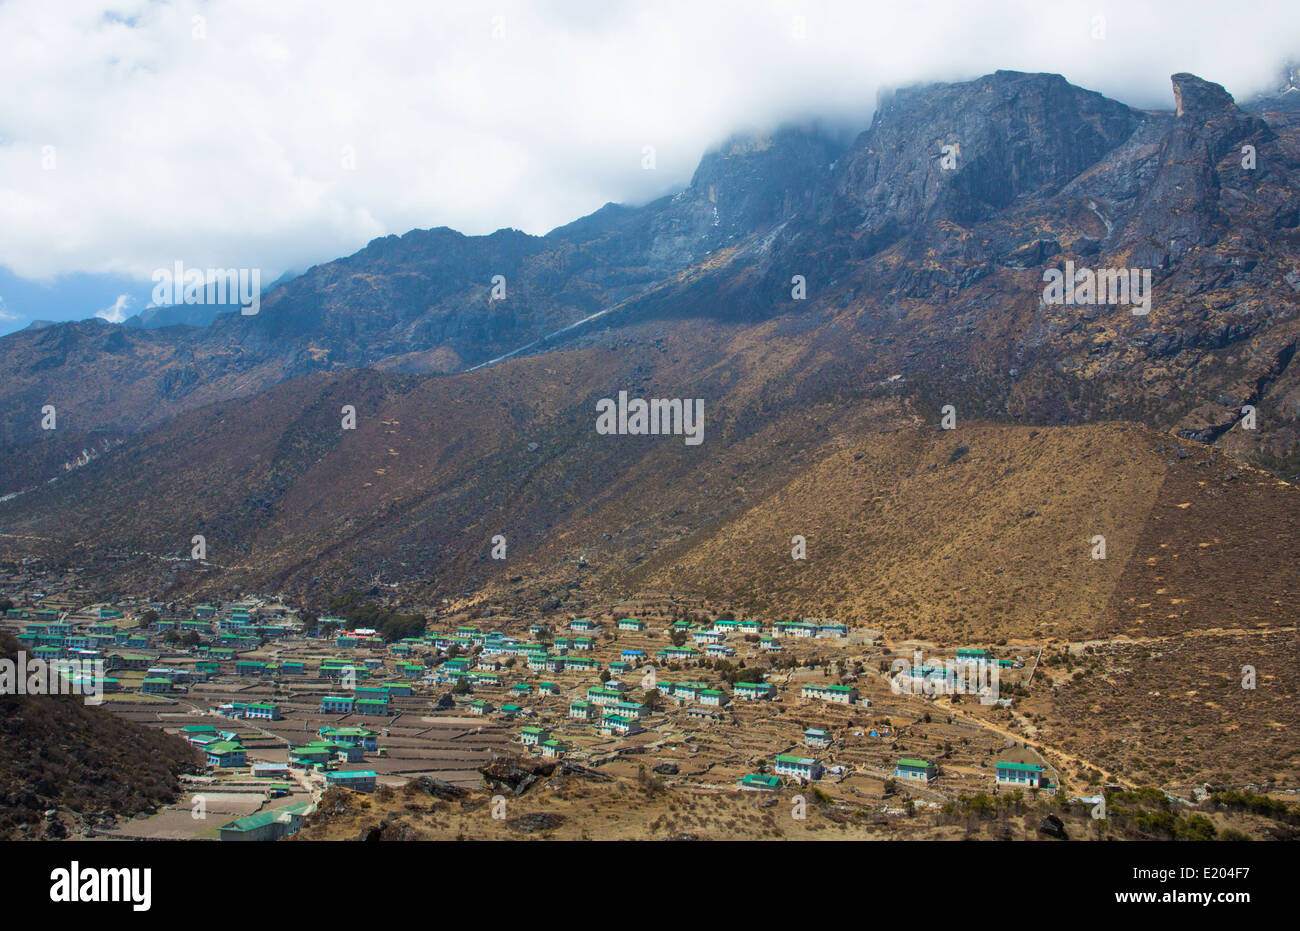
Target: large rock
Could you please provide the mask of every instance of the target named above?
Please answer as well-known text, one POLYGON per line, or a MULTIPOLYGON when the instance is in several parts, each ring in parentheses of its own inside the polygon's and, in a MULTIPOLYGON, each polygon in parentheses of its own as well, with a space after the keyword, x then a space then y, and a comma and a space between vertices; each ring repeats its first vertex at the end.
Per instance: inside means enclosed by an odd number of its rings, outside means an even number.
POLYGON ((1038 829, 1040 834, 1056 839, 1067 840, 1068 838, 1064 823, 1057 815, 1050 813, 1043 818, 1038 829))

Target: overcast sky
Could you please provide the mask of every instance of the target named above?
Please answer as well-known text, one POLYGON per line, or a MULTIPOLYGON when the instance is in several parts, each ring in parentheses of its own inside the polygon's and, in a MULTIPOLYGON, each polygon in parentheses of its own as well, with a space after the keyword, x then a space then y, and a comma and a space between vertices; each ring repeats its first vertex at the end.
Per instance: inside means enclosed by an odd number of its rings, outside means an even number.
POLYGON ((818 115, 866 128, 879 87, 916 81, 967 79, 999 68, 1060 72, 1070 80, 1138 106, 1170 108, 1169 74, 1185 70, 1219 82, 1241 100, 1274 84, 1285 59, 1300 57, 1300 2, 1060 2, 997 0, 901 3, 685 0, 560 2, 324 0, 181 0, 177 2, 8 0, 0 15, 0 333, 35 318, 120 317, 143 308, 153 270, 179 260, 192 267, 259 267, 264 280, 354 251, 376 236, 443 224, 473 234, 508 226, 539 234, 611 202, 640 202, 685 184, 703 151, 734 131, 818 115), (642 169, 644 146, 655 147, 656 170, 642 169))

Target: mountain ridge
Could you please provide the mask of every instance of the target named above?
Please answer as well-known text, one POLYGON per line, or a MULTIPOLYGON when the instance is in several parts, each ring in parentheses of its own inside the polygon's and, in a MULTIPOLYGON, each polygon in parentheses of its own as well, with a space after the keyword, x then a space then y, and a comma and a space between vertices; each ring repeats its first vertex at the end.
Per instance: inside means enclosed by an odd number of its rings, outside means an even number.
MULTIPOLYGON (((895 93, 848 149, 805 129, 724 148, 701 163, 688 189, 639 208, 609 206, 540 238, 509 230, 474 239, 443 228, 378 239, 354 256, 311 269, 268 295, 258 318, 231 316, 203 332, 60 326, 23 337, 37 355, 11 367, 10 408, 37 409, 52 384, 93 399, 59 403, 61 429, 11 441, 0 503, 0 557, 41 555, 90 566, 112 565, 115 578, 178 591, 285 587, 306 598, 382 576, 416 599, 474 599, 489 590, 557 608, 584 585, 666 585, 675 565, 684 573, 720 527, 775 507, 804 477, 803 458, 830 455, 851 439, 888 448, 901 424, 928 431, 951 407, 959 423, 993 431, 1095 429, 1102 447, 1123 443, 1106 422, 1136 421, 1188 454, 1200 441, 1280 475, 1296 474, 1300 371, 1294 364, 1300 300, 1283 272, 1300 253, 1297 134, 1239 110, 1218 86, 1184 74, 1173 79, 1182 112, 1142 113, 1052 76, 1001 72, 975 81, 895 93), (594 434, 594 403, 624 390, 635 396, 704 399, 707 441, 699 450, 594 434), (1048 304, 1043 272, 1061 266, 1124 266, 1146 255, 1156 291, 1149 316, 1122 304, 1048 304), (522 566, 494 564, 485 541, 505 531, 522 566), (213 563, 194 566, 184 557, 192 533, 207 536, 213 563), (418 295, 471 304, 472 313, 428 312, 418 295), (489 272, 505 263, 507 299, 493 307, 489 272), (477 368, 454 347, 459 338, 485 363, 501 348, 505 362, 477 368), (523 293, 532 311, 487 334, 523 293), (1258 408, 1259 430, 1242 429, 1245 406, 1258 408), (355 433, 339 426, 347 405, 358 411, 355 433), (1256 168, 1241 163, 1243 145, 1256 146, 1256 168), (59 375, 80 366, 75 386, 59 375)), ((811 575, 780 607, 792 610, 849 577, 811 575)), ((714 560, 696 584, 740 598, 744 587, 714 560)), ((762 572, 770 554, 747 554, 740 580, 762 572)), ((975 503, 972 519, 993 520, 994 504, 975 503)), ((842 603, 859 618, 884 608, 842 603)), ((1232 519, 1217 500, 1212 522, 1232 519)), ((1090 468, 1067 443, 1072 466, 1090 468)))

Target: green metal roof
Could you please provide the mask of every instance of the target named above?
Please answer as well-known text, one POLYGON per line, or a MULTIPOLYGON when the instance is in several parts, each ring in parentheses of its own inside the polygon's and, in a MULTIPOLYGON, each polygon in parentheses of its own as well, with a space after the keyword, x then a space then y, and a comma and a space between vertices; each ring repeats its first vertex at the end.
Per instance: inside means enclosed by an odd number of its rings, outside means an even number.
POLYGON ((1040 772, 1044 771, 1044 767, 1039 764, 1031 764, 1008 761, 999 761, 995 767, 999 769, 1006 769, 1018 771, 1036 772, 1040 772))
POLYGON ((278 809, 256 813, 236 820, 222 826, 221 830, 228 831, 244 832, 254 830, 275 822, 284 815, 305 815, 311 806, 311 802, 302 802, 278 809))

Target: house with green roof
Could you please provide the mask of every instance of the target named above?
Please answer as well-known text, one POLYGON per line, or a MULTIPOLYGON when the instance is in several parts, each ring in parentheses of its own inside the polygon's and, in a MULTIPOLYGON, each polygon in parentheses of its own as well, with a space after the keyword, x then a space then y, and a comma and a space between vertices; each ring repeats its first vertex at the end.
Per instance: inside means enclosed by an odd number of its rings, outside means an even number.
POLYGON ((588 688, 586 695, 587 701, 598 706, 612 705, 622 700, 621 692, 601 686, 592 686, 588 688))
POLYGON ((354 703, 355 714, 366 716, 387 716, 397 713, 390 706, 386 696, 382 698, 357 698, 354 703))
POLYGON ((699 692, 698 699, 701 705, 708 707, 721 707, 728 704, 729 700, 725 692, 717 689, 704 689, 699 692))
POLYGON ((780 786, 780 779, 776 776, 751 773, 742 777, 739 781, 739 787, 746 790, 761 791, 776 791, 780 786))
POLYGON ((542 756, 549 759, 557 759, 565 757, 570 749, 567 743, 566 743, 553 738, 543 741, 540 747, 542 756))
POLYGON ((663 682, 660 687, 660 692, 671 697, 683 700, 697 700, 700 694, 706 687, 701 683, 693 683, 685 682, 673 683, 663 682))
POLYGON ((641 720, 648 712, 644 705, 640 703, 627 701, 618 701, 607 707, 615 714, 633 720, 641 720))
POLYGON ((615 714, 605 714, 601 719, 599 727, 600 733, 604 736, 627 736, 640 733, 643 729, 638 721, 615 714))
POLYGON ((226 717, 250 719, 281 720, 281 713, 278 704, 266 702, 247 703, 233 702, 217 706, 214 710, 226 717))
POLYGON ((360 792, 375 792, 377 785, 377 774, 373 771, 337 771, 326 774, 327 785, 338 786, 360 792))
POLYGON ((274 841, 297 832, 300 828, 306 815, 311 809, 312 803, 308 801, 288 806, 283 808, 256 813, 230 822, 220 828, 220 841, 274 841))
POLYGON ((820 700, 833 703, 852 705, 857 701, 858 695, 857 690, 849 686, 830 684, 809 684, 803 686, 800 694, 802 698, 820 700))
POLYGON ((340 746, 360 746, 363 750, 372 752, 378 750, 378 735, 370 730, 359 727, 346 727, 340 728, 326 725, 319 728, 318 735, 323 741, 330 742, 340 746))
POLYGON ((216 735, 216 730, 215 726, 207 724, 201 725, 188 725, 184 726, 179 729, 179 734, 183 739, 190 740, 192 737, 209 734, 216 735))
POLYGON ((812 780, 818 780, 822 773, 822 767, 814 759, 787 754, 779 754, 774 758, 773 771, 779 776, 812 780))
POLYGON ((335 745, 331 743, 315 742, 300 747, 292 748, 289 752, 289 761, 291 766, 307 768, 326 765, 334 759, 335 753, 335 745))
POLYGON ((817 625, 801 622, 778 621, 773 624, 772 633, 775 637, 810 638, 816 638, 819 629, 817 625))
POLYGON ((811 748, 824 748, 829 747, 832 737, 826 730, 809 728, 803 731, 805 745, 811 748))
POLYGON ((1010 761, 997 761, 995 769, 995 780, 997 784, 1002 785, 1030 787, 1038 788, 1045 784, 1045 767, 1039 764, 1014 762, 1010 761))
POLYGON ((208 765, 221 768, 246 766, 246 752, 241 744, 231 741, 219 741, 206 746, 205 751, 208 765))
POLYGON ((656 652, 656 658, 661 662, 693 663, 698 661, 700 652, 692 648, 680 647, 669 647, 656 652))
POLYGON ((932 761, 914 758, 902 758, 897 761, 894 773, 896 777, 929 783, 938 777, 938 767, 932 761))
POLYGON ((352 696, 338 695, 326 695, 321 698, 320 714, 347 714, 353 712, 356 701, 352 696))
POLYGON ((520 741, 523 746, 537 746, 550 737, 549 732, 541 727, 531 726, 525 726, 521 732, 520 741))

